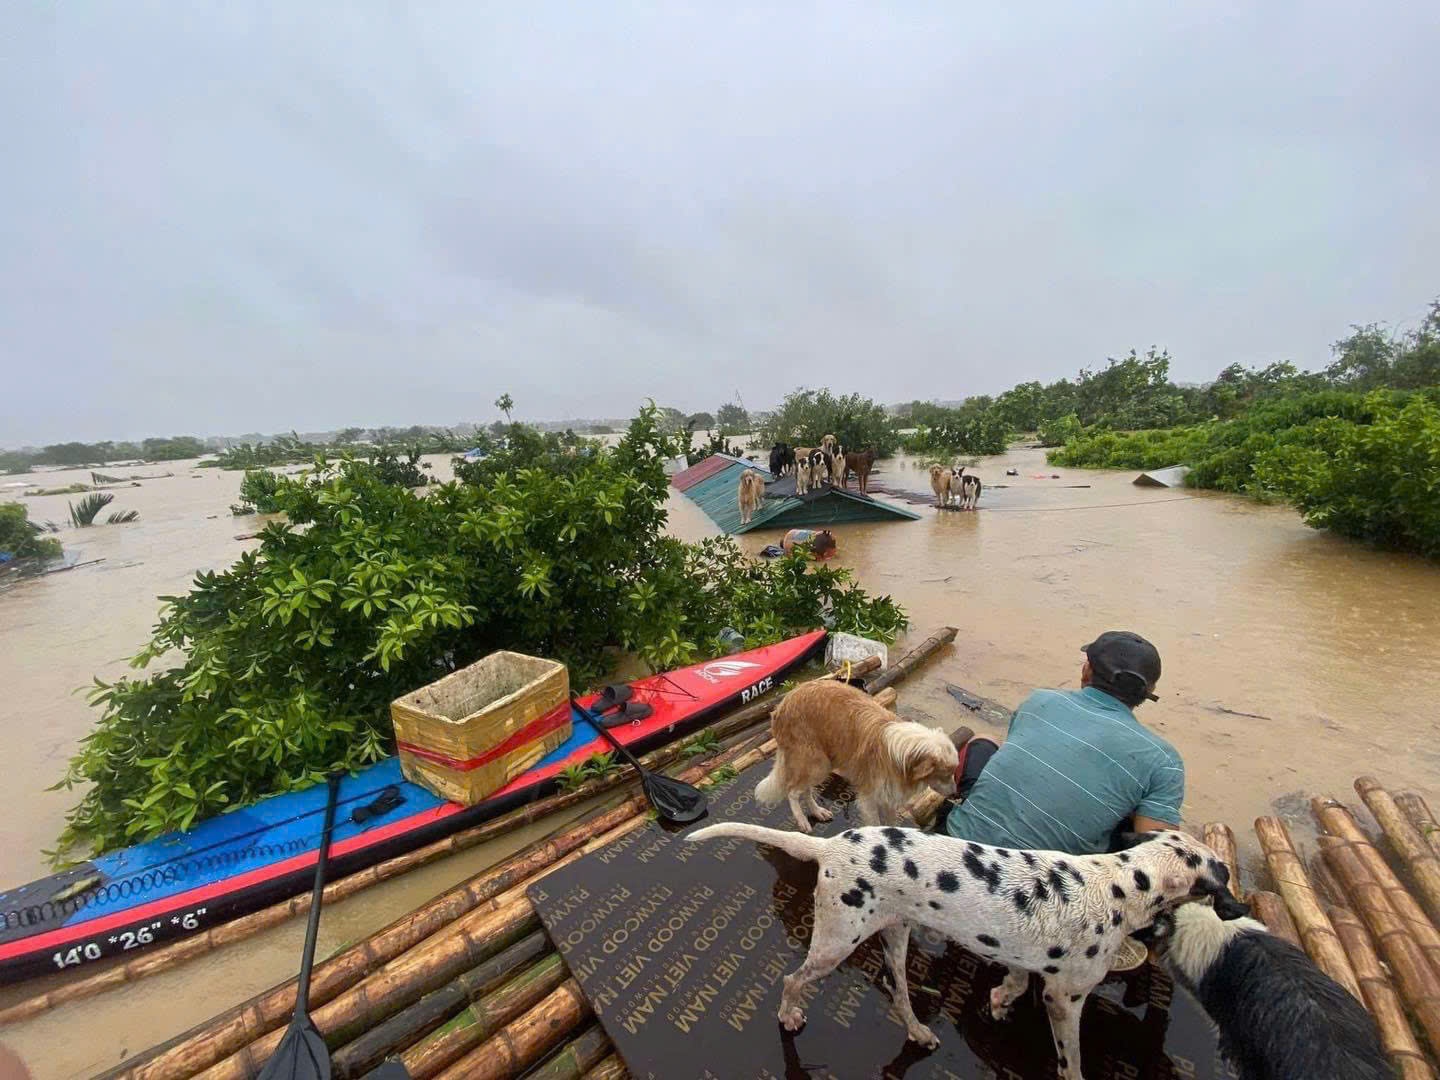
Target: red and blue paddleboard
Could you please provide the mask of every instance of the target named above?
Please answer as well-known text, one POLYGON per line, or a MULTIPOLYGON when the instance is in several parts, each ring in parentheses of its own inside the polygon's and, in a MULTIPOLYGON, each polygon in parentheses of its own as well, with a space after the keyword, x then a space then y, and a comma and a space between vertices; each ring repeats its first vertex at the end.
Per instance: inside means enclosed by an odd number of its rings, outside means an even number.
MULTIPOLYGON (((312 883, 327 792, 323 784, 265 799, 255 805, 206 820, 188 830, 104 855, 65 871, 0 894, 0 984, 85 966, 193 934, 306 891, 312 883)), ((488 799, 469 808, 448 802, 402 777, 397 758, 388 758, 342 780, 328 872, 331 881, 446 837, 555 792, 562 771, 610 748, 588 720, 575 712, 571 739, 488 799), (353 811, 374 806, 377 812, 354 822, 353 811)), ((610 728, 620 742, 641 753, 687 734, 774 687, 824 646, 825 631, 816 631, 774 644, 631 682, 632 700, 649 704, 654 712, 644 719, 610 728)))

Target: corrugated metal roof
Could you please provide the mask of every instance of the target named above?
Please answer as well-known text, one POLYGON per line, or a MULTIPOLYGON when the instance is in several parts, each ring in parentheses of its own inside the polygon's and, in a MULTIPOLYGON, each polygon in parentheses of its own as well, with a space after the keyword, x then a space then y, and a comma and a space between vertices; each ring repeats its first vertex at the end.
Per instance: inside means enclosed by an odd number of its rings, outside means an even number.
POLYGON ((672 483, 703 510, 725 533, 740 534, 759 528, 787 528, 894 519, 915 520, 920 516, 909 510, 880 501, 855 491, 825 486, 804 496, 794 495, 794 476, 772 479, 768 471, 738 459, 716 454, 672 478, 672 483), (767 480, 765 499, 748 524, 741 524, 738 497, 739 470, 752 467, 767 480))
POLYGON ((672 476, 671 484, 683 492, 700 482, 735 464, 740 464, 739 460, 722 454, 715 454, 702 460, 696 464, 672 476))
POLYGON ((1143 472, 1132 482, 1141 486, 1164 487, 1173 488, 1185 486, 1185 478, 1191 470, 1189 466, 1180 465, 1143 472))

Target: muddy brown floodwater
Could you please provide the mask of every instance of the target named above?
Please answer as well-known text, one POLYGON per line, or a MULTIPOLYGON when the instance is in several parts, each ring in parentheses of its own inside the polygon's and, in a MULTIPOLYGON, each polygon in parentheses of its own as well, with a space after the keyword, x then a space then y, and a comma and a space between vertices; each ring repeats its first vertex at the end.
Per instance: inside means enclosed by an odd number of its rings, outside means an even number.
MULTIPOLYGON (((893 594, 909 611, 916 637, 944 623, 961 629, 954 650, 901 687, 902 711, 949 727, 972 720, 944 691, 947 681, 1014 706, 1035 686, 1077 686, 1081 644, 1103 629, 1132 628, 1156 642, 1165 663, 1159 701, 1142 707, 1138 716, 1177 745, 1188 766, 1187 822, 1221 819, 1232 824, 1253 867, 1252 819, 1277 810, 1293 816, 1309 794, 1325 791, 1346 799, 1356 773, 1373 771, 1393 787, 1440 793, 1440 752, 1431 700, 1440 678, 1440 565, 1377 551, 1305 528, 1292 511, 1228 496, 1132 486, 1133 474, 1049 468, 1038 450, 1017 450, 979 463, 987 488, 980 513, 921 511, 920 521, 837 526, 840 565, 852 568, 868 590, 893 594)), ((10 772, 0 795, 0 889, 39 876, 74 793, 47 792, 94 719, 77 688, 126 673, 125 661, 147 637, 161 594, 183 591, 196 571, 230 565, 256 520, 229 516, 241 475, 175 464, 172 477, 117 490, 114 509, 138 509, 138 523, 61 532, 68 550, 102 562, 0 591, 0 685, 5 689, 4 737, 10 772)), ((293 974, 304 926, 294 923, 120 991, 60 1009, 0 1034, 43 1077, 87 1076, 293 974)), ((320 955, 361 937, 556 824, 551 822, 367 891, 325 912, 320 955)), ((875 483, 918 491, 929 487, 919 463, 902 458, 883 462, 875 483)), ((690 502, 671 498, 671 530, 686 539, 709 535, 714 527, 690 502)), ((24 499, 35 520, 66 520, 65 496, 24 499)), ((90 479, 87 472, 44 473, 46 487, 90 479)), ((778 537, 764 531, 740 539, 753 552, 778 537)), ((24 995, 0 990, 0 1005, 24 995)))

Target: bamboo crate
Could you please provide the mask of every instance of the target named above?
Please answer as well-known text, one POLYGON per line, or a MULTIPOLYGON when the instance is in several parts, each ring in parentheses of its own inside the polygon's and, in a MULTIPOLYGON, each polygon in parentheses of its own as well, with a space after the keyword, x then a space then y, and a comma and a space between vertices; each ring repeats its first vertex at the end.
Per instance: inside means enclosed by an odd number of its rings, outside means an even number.
POLYGON ((392 702, 391 711, 403 775, 446 799, 469 806, 484 800, 565 742, 571 735, 568 671, 558 662, 502 650, 392 702))

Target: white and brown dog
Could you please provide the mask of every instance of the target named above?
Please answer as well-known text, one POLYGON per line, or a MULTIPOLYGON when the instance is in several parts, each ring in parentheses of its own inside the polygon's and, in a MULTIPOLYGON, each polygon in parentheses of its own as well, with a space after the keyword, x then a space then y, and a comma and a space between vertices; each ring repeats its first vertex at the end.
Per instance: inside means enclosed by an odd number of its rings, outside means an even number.
POLYGON ((814 790, 834 772, 847 780, 855 790, 862 819, 869 824, 897 823, 901 810, 926 786, 943 796, 954 795, 958 753, 952 741, 941 729, 901 720, 860 689, 827 678, 806 683, 788 694, 772 715, 772 733, 777 745, 774 769, 757 787, 754 795, 763 803, 774 805, 788 798, 798 828, 811 832, 810 816, 819 821, 829 821, 833 814, 817 802, 814 790))
POLYGON ((740 477, 737 490, 741 524, 748 524, 764 499, 765 485, 763 478, 756 469, 745 468, 740 477))
POLYGON ((807 986, 834 970, 864 940, 879 931, 894 983, 894 1000, 910 1039, 933 1048, 939 1038, 916 1018, 909 999, 905 965, 911 925, 932 927, 981 957, 1009 967, 1007 978, 991 991, 990 1008, 995 1019, 1004 1019, 1034 973, 1042 976, 1061 1080, 1082 1080, 1079 1027, 1084 998, 1106 975, 1124 939, 1185 900, 1205 895, 1228 896, 1228 869, 1208 847, 1179 830, 1153 834, 1127 851, 1080 857, 1047 851, 1016 851, 893 826, 852 829, 827 839, 742 823, 720 823, 689 834, 691 841, 737 836, 764 843, 819 866, 809 951, 800 968, 784 978, 778 1019, 787 1030, 796 1031, 806 1022, 800 1001, 807 986))
POLYGON ((818 448, 795 448, 796 495, 803 495, 814 489, 819 488, 828 477, 828 467, 825 452, 818 448))

